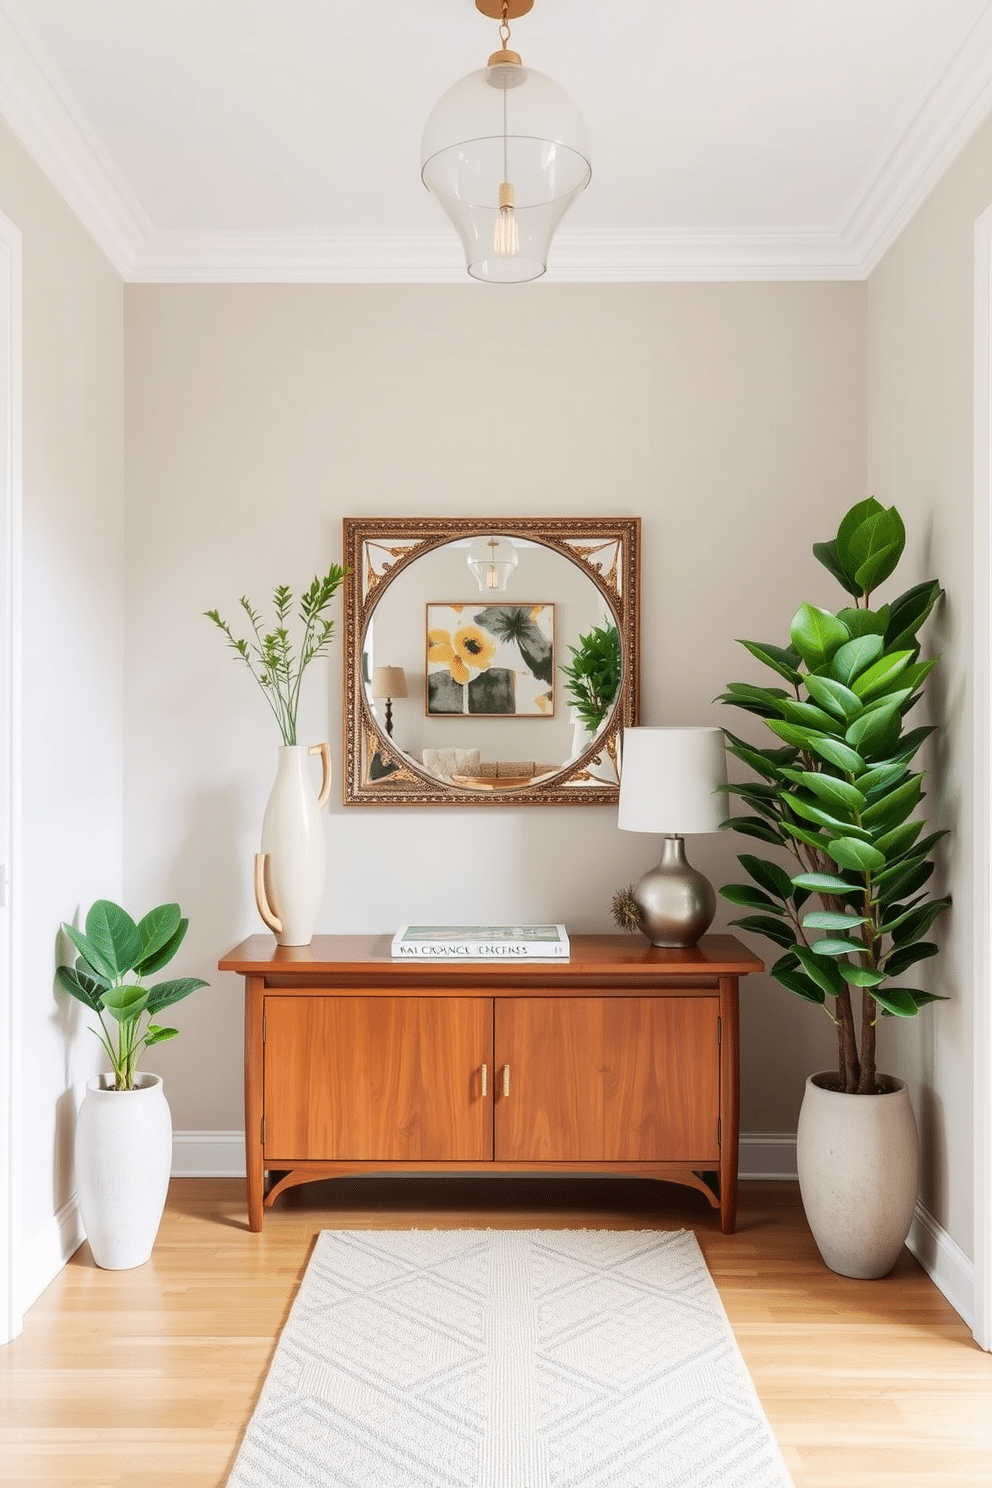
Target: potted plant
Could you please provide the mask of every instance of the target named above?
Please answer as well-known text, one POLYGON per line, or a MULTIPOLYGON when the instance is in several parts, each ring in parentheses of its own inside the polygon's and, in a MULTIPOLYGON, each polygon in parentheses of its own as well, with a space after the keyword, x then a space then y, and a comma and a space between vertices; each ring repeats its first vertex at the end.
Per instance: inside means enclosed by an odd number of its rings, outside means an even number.
POLYGON ((325 849, 319 814, 328 799, 331 781, 330 752, 326 742, 303 749, 297 742, 298 711, 303 677, 310 664, 329 650, 335 627, 326 612, 348 571, 333 563, 324 576, 317 575, 300 597, 298 615, 303 631, 295 644, 288 630, 295 597, 287 585, 278 585, 273 592, 274 625, 266 631, 260 614, 245 595, 239 602, 249 621, 249 637, 237 637, 215 608, 204 613, 225 635, 259 687, 278 723, 281 739, 275 780, 263 818, 260 850, 255 859, 254 887, 258 911, 281 945, 306 945, 311 941, 323 894, 325 849), (307 777, 306 753, 322 757, 322 782, 316 796, 307 777))
POLYGON ((615 624, 608 623, 594 628, 579 637, 579 646, 568 646, 573 658, 571 664, 560 668, 566 681, 565 694, 572 707, 573 731, 572 759, 578 758, 594 739, 614 704, 622 678, 622 658, 619 633, 615 624))
POLYGON ((749 780, 729 787, 749 809, 724 824, 778 850, 774 858, 745 853, 738 858, 750 882, 725 886, 720 893, 749 913, 731 923, 770 938, 782 951, 770 974, 793 994, 825 1010, 837 1029, 838 1070, 808 1077, 796 1145, 803 1203, 826 1264, 846 1275, 884 1275, 891 1269, 908 1232, 917 1195, 918 1163, 915 1123, 904 1082, 877 1072, 876 1037, 880 1019, 913 1016, 937 996, 906 983, 904 974, 939 950, 927 933, 951 901, 927 891, 942 830, 927 835, 917 813, 925 775, 913 763, 933 728, 904 726, 937 659, 921 660, 919 633, 942 591, 935 580, 918 585, 876 608, 872 592, 894 572, 905 546, 905 529, 897 511, 869 498, 848 510, 833 541, 814 545, 813 552, 854 601, 832 613, 804 602, 793 617, 788 646, 742 641, 747 650, 776 676, 774 686, 732 683, 719 700, 758 716, 776 738, 765 748, 727 732, 727 751, 751 771, 749 780), (876 1124, 889 1123, 895 1147, 885 1148, 876 1124))
POLYGON ((200 978, 188 977, 148 984, 146 980, 173 959, 189 927, 177 903, 159 905, 136 923, 120 905, 101 899, 90 908, 83 932, 66 923, 61 928, 78 953, 73 965, 57 968, 57 984, 97 1015, 99 1026, 93 1028, 110 1058, 112 1073, 90 1079, 78 1117, 75 1138, 75 1169, 81 1217, 97 1265, 118 1270, 139 1265, 149 1258, 164 1207, 171 1166, 171 1118, 160 1076, 136 1071, 143 1050, 176 1036, 178 1030, 152 1022, 161 1011, 208 984, 200 978))

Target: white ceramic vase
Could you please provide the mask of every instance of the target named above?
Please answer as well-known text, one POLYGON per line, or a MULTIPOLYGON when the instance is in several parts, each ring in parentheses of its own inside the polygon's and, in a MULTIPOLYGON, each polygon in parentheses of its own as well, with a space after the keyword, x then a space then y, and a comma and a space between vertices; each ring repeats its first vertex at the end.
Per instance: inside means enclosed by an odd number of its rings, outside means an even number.
POLYGON ((847 1094, 827 1088, 837 1075, 823 1072, 807 1079, 797 1132, 797 1163, 802 1200, 810 1228, 825 1264, 839 1275, 862 1279, 880 1278, 893 1269, 907 1236, 917 1200, 919 1180, 919 1142, 914 1114, 905 1083, 892 1077, 878 1076, 885 1092, 874 1095, 847 1094))
POLYGON ((149 1259, 159 1227, 168 1191, 172 1154, 172 1121, 160 1076, 139 1073, 133 1091, 114 1091, 112 1074, 89 1079, 77 1119, 74 1150, 76 1183, 81 1219, 97 1266, 108 1269, 126 1269, 139 1266, 149 1259))
POLYGON ((325 847, 320 812, 329 797, 331 778, 329 745, 323 743, 307 749, 303 746, 280 746, 276 775, 263 819, 260 851, 255 860, 255 891, 258 910, 267 926, 273 931, 278 945, 301 946, 311 943, 323 895, 325 868, 325 847), (320 754, 323 774, 319 795, 315 790, 308 766, 308 755, 320 754))

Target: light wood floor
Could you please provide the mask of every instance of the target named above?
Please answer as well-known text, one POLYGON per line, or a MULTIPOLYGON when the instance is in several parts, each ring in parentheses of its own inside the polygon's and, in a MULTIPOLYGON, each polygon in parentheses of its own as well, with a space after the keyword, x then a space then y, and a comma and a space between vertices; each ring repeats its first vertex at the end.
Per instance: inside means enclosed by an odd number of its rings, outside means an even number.
POLYGON ((482 1179, 356 1179, 295 1189, 267 1213, 262 1235, 247 1233, 242 1184, 226 1180, 174 1180, 154 1255, 146 1266, 126 1272, 100 1271, 84 1245, 26 1316, 24 1335, 0 1351, 0 1480, 10 1488, 211 1488, 223 1484, 317 1230, 340 1227, 690 1227, 695 1230, 797 1488, 989 1488, 992 1483, 992 1356, 980 1352, 962 1322, 906 1252, 891 1277, 879 1282, 848 1282, 823 1268, 804 1222, 795 1184, 743 1184, 738 1233, 724 1237, 703 1197, 671 1186, 614 1179, 520 1179, 502 1176, 482 1179))

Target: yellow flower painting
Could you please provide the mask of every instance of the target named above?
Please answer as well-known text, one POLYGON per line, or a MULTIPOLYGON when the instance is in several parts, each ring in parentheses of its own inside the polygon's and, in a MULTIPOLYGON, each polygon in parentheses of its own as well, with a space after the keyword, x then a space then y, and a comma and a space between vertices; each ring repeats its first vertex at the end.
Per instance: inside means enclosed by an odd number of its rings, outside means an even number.
POLYGON ((427 605, 427 712, 429 716, 551 717, 554 713, 554 606, 550 604, 487 604, 479 607, 460 603, 427 605))

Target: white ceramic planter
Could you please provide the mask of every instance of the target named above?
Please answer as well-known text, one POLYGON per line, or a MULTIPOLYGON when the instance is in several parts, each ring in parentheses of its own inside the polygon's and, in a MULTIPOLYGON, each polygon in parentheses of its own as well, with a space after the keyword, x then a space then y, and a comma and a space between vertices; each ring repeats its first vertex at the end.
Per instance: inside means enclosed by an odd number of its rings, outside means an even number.
POLYGON ((172 1122, 160 1076, 139 1073, 132 1091, 114 1091, 112 1075, 97 1076, 87 1082, 86 1093, 78 1114, 75 1137, 75 1175, 82 1222, 97 1266, 108 1269, 125 1269, 139 1266, 149 1259, 159 1227, 168 1190, 172 1155, 172 1122))
POLYGON ((311 942, 322 900, 325 874, 325 847, 320 812, 329 795, 331 779, 330 755, 326 742, 308 749, 302 746, 279 747, 276 776, 263 818, 260 853, 256 856, 255 873, 256 904, 264 921, 273 932, 279 945, 300 946, 311 942), (307 763, 308 753, 321 755, 323 775, 319 796, 315 790, 307 763))
POLYGON ((830 1072, 808 1077, 797 1131, 797 1162, 801 1194, 807 1219, 823 1260, 830 1269, 842 1275, 862 1279, 884 1277, 895 1265, 909 1230, 917 1198, 919 1179, 919 1143, 914 1114, 905 1083, 890 1077, 878 1077, 886 1092, 870 1096, 845 1094, 825 1087, 837 1077, 830 1072))

